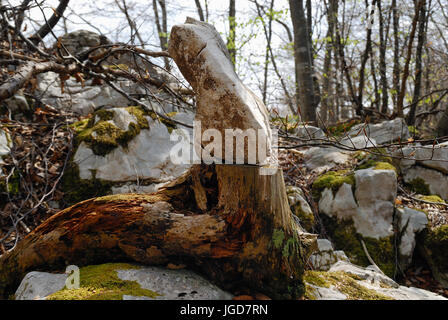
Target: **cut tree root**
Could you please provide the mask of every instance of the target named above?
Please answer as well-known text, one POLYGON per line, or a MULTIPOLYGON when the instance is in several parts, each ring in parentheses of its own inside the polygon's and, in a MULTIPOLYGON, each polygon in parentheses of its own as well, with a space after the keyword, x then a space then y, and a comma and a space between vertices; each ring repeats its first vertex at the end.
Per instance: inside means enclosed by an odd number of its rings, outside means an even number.
POLYGON ((59 212, 47 220, 20 242, 14 250, 0 257, 0 297, 6 298, 13 293, 26 273, 33 270, 60 270, 71 264, 79 266, 117 261, 132 261, 148 265, 184 264, 200 272, 226 290, 243 287, 255 290, 276 299, 298 299, 305 293, 302 278, 304 262, 315 246, 315 236, 303 233, 293 217, 288 205, 282 173, 280 169, 273 175, 259 175, 260 167, 239 165, 195 165, 187 173, 155 193, 147 195, 126 194, 108 196, 86 200, 59 212))

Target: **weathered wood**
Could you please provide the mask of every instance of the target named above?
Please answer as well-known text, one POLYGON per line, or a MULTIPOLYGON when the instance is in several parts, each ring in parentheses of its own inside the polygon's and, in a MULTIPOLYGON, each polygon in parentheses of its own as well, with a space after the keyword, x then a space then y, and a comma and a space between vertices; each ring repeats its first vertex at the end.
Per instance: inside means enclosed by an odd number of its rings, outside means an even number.
POLYGON ((112 261, 128 260, 150 265, 165 265, 169 262, 183 264, 201 272, 226 289, 245 286, 266 294, 274 298, 299 298, 303 292, 302 278, 303 264, 306 254, 301 244, 301 230, 294 220, 287 204, 286 194, 281 171, 272 176, 260 175, 258 167, 225 165, 211 166, 197 165, 188 173, 158 192, 150 195, 119 195, 102 197, 83 201, 54 215, 22 240, 15 249, 0 258, 0 296, 6 297, 13 292, 24 275, 31 270, 46 270, 63 269, 66 265, 74 264, 79 266, 112 261), (199 209, 195 194, 200 187, 206 198, 200 205, 207 207, 205 212, 199 209))

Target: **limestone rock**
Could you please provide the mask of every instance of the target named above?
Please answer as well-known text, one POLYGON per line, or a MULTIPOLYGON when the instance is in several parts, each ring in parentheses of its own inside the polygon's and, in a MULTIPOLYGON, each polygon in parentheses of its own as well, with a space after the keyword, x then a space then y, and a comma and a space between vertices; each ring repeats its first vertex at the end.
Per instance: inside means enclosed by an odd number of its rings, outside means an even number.
POLYGON ((317 242, 318 247, 318 251, 314 253, 310 256, 309 261, 313 267, 313 270, 317 270, 328 271, 331 267, 334 264, 338 261, 344 260, 345 261, 349 261, 349 260, 343 251, 334 251, 333 247, 330 241, 326 239, 318 239, 317 242))
POLYGON ((310 231, 314 224, 314 216, 313 212, 311 208, 306 200, 302 190, 298 187, 292 186, 287 186, 286 190, 288 197, 289 204, 293 213, 299 218, 299 222, 302 227, 306 230, 310 231))
MULTIPOLYGON (((158 267, 149 266, 122 270, 116 270, 119 279, 127 281, 136 281, 142 289, 146 289, 157 293, 157 297, 123 295, 123 300, 230 300, 233 296, 229 293, 222 290, 201 276, 191 271, 182 269, 174 270, 158 267)), ((16 300, 27 300, 44 299, 50 295, 64 288, 67 275, 32 271, 25 276, 16 292, 15 296, 16 300)))
POLYGON ((295 136, 306 141, 307 140, 320 139, 324 139, 327 137, 326 136, 322 129, 313 126, 307 125, 299 125, 294 129, 293 133, 295 136))
POLYGON ((376 271, 371 268, 363 268, 344 261, 339 261, 331 267, 329 271, 317 273, 311 271, 311 276, 305 275, 305 279, 308 279, 307 285, 307 296, 312 299, 321 300, 364 300, 366 299, 383 300, 446 300, 447 299, 432 292, 417 288, 401 286, 396 283, 391 279, 376 271), (334 280, 339 278, 340 281, 334 280))
POLYGON ((386 121, 376 124, 360 124, 355 126, 349 131, 348 135, 352 137, 363 133, 362 127, 365 126, 365 131, 368 137, 373 139, 380 145, 393 142, 400 140, 405 142, 410 136, 409 130, 403 118, 397 118, 393 120, 386 121))
MULTIPOLYGON (((93 196, 99 196, 112 193, 131 193, 154 192, 165 183, 178 177, 190 167, 192 162, 174 163, 171 154, 174 147, 183 148, 192 154, 193 148, 191 141, 192 132, 179 130, 175 124, 164 121, 159 121, 135 106, 128 108, 114 108, 95 113, 93 119, 75 124, 78 132, 76 138, 79 144, 73 157, 72 165, 75 169, 70 177, 64 178, 66 197, 82 188, 85 194, 82 198, 76 197, 73 202, 80 201, 93 196), (98 188, 93 187, 94 194, 89 194, 87 181, 95 181, 106 188, 100 194, 98 188), (80 186, 78 180, 87 184, 84 188, 80 186), (171 141, 174 134, 178 135, 179 139, 171 141), (76 189, 72 190, 72 184, 78 185, 76 189)), ((180 120, 191 124, 194 114, 176 113, 170 117, 175 120, 180 120)))
POLYGON ((344 152, 339 149, 332 147, 327 148, 319 147, 311 147, 303 152, 305 165, 308 169, 316 171, 320 173, 328 170, 334 167, 339 164, 347 163, 350 159, 350 152, 344 152))
POLYGON ((440 196, 443 200, 448 200, 448 176, 438 171, 418 166, 414 166, 407 170, 404 176, 404 181, 409 184, 417 188, 422 188, 427 193, 440 196))
MULTIPOLYGON (((258 155, 254 164, 266 164, 273 163, 275 157, 271 149, 272 137, 267 109, 263 103, 249 88, 244 85, 235 72, 226 47, 218 32, 211 24, 197 21, 188 17, 184 24, 173 26, 170 36, 168 51, 178 66, 183 75, 195 91, 197 100, 196 120, 201 123, 201 134, 208 129, 218 130, 223 140, 226 135, 224 130, 251 130, 255 136, 248 135, 248 143, 244 145, 244 159, 239 160, 248 163, 249 156, 254 155, 254 149, 250 153, 248 145, 251 145, 258 150, 257 141, 263 143, 266 148, 266 152, 258 152, 265 155, 258 155)), ((228 160, 235 163, 236 157, 236 147, 233 143, 233 139, 226 139, 221 151, 221 155, 215 151, 215 157, 219 159, 225 159, 225 149, 233 149, 233 158, 228 154, 228 160), (227 142, 228 148, 223 147, 227 142)))
POLYGON ((404 209, 398 208, 397 209, 398 227, 400 232, 402 235, 400 241, 399 251, 400 253, 400 263, 403 270, 411 263, 413 254, 416 244, 416 235, 427 227, 428 223, 428 218, 424 212, 405 207, 404 209))
POLYGON ((32 271, 27 274, 22 281, 15 294, 15 300, 38 300, 43 299, 47 296, 64 288, 67 275, 65 274, 58 274, 43 272, 32 271))
MULTIPOLYGON (((180 270, 173 270, 156 267, 145 267, 140 269, 122 270, 118 270, 118 277, 124 280, 137 281, 142 288, 156 292, 160 295, 155 298, 157 300, 231 300, 233 296, 231 294, 220 289, 202 277, 191 271, 182 269, 180 270)), ((124 296, 122 300, 135 300, 139 297, 128 296, 124 296)), ((149 300, 149 297, 143 298, 149 300)))
POLYGON ((412 146, 403 148, 395 152, 395 155, 402 155, 409 159, 403 159, 400 161, 400 165, 405 171, 412 165, 416 164, 448 174, 448 142, 444 142, 434 146, 430 145, 426 146, 412 146))

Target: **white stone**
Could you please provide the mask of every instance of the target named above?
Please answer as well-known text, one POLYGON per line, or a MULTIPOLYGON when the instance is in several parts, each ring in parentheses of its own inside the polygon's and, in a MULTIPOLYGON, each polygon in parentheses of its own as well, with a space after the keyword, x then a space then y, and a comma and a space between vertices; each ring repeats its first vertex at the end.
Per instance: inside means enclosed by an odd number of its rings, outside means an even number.
POLYGON ((404 177, 404 181, 409 184, 413 179, 419 178, 423 179, 428 186, 431 194, 438 195, 445 200, 448 200, 448 176, 438 171, 431 169, 424 168, 419 166, 415 166, 406 171, 404 177))
POLYGON ((307 125, 298 125, 294 130, 293 134, 297 137, 304 140, 322 139, 326 138, 325 134, 322 129, 313 126, 307 125))
POLYGON ((375 139, 374 138, 370 138, 364 135, 358 135, 360 136, 356 136, 352 137, 348 136, 341 140, 340 143, 341 144, 348 147, 355 149, 361 149, 375 147, 377 144, 375 139))
POLYGON ((304 151, 303 150, 304 159, 304 163, 307 168, 311 170, 314 170, 320 173, 328 170, 338 165, 347 163, 350 159, 350 152, 343 152, 336 148, 331 147, 329 148, 316 147, 312 147, 304 151))
POLYGON ((317 251, 312 254, 309 259, 309 263, 312 265, 314 270, 326 271, 330 269, 332 265, 341 260, 348 261, 347 257, 343 251, 334 251, 332 243, 326 239, 317 239, 317 251))
POLYGON ((426 228, 428 224, 428 218, 424 212, 405 207, 404 209, 397 208, 398 227, 400 232, 402 235, 400 241, 399 251, 401 258, 402 269, 410 264, 411 262, 416 243, 416 234, 426 228))
MULTIPOLYGON (((169 181, 179 176, 189 168, 190 164, 175 164, 171 161, 170 152, 174 145, 180 143, 176 141, 170 141, 170 134, 166 126, 162 123, 154 120, 150 117, 147 117, 150 129, 144 129, 128 143, 127 148, 119 146, 104 156, 95 155, 88 145, 82 141, 75 154, 73 161, 79 166, 80 179, 93 179, 92 171, 96 172, 95 178, 113 182, 123 182, 145 180, 149 180, 155 183, 160 183, 169 181)), ((122 113, 119 113, 118 119, 123 127, 131 121, 125 117, 122 113)), ((192 152, 192 146, 185 138, 182 143, 192 152)), ((114 113, 121 108, 115 108, 114 113)))
POLYGON ((15 300, 36 300, 43 299, 47 296, 64 288, 66 279, 68 275, 64 274, 58 274, 43 272, 32 271, 27 274, 22 281, 15 294, 15 300))
MULTIPOLYGON (((160 296, 155 297, 155 300, 231 300, 233 296, 231 294, 220 289, 201 276, 191 271, 183 269, 179 270, 173 270, 150 266, 139 269, 118 270, 118 277, 123 280, 137 281, 142 288, 157 292, 160 296)), ((136 300, 131 296, 127 296, 125 300, 136 300)))
POLYGON ((416 163, 425 167, 440 171, 445 174, 448 174, 448 142, 444 142, 436 145, 416 146, 405 147, 401 150, 395 151, 395 155, 399 156, 403 156, 410 159, 402 159, 400 162, 400 166, 404 168, 405 170, 416 163))
POLYGON ((397 119, 382 122, 377 124, 360 124, 355 126, 349 131, 348 135, 352 137, 355 136, 364 134, 364 131, 369 138, 373 139, 380 145, 393 142, 400 140, 405 142, 410 136, 410 135, 406 122, 401 118, 395 118, 397 119), (361 128, 365 126, 365 131, 361 128))

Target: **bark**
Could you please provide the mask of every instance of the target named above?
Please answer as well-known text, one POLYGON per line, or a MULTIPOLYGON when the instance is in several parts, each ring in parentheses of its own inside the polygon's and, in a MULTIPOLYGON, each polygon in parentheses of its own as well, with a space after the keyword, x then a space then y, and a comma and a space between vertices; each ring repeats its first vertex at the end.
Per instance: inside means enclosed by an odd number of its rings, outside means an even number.
POLYGON ((415 10, 414 17, 412 22, 411 31, 409 36, 409 40, 406 59, 403 73, 401 82, 401 86, 397 102, 397 117, 403 117, 403 109, 404 98, 406 90, 406 83, 409 76, 409 67, 411 59, 412 54, 412 50, 416 29, 419 18, 419 13, 422 6, 425 0, 417 0, 415 6, 415 10))
MULTIPOLYGON (((160 46, 163 51, 167 49, 168 41, 167 18, 167 16, 165 0, 153 0, 153 9, 155 17, 155 21, 159 37, 160 46), (158 6, 160 6, 162 16, 160 18, 158 6)), ((170 62, 168 58, 164 56, 164 63, 165 67, 169 72, 171 69, 170 62)))
POLYGON ((413 97, 409 112, 407 118, 407 125, 414 125, 415 121, 415 115, 417 106, 419 102, 421 93, 422 73, 422 60, 423 48, 425 43, 426 37, 425 33, 426 21, 426 1, 423 1, 420 10, 419 15, 417 43, 416 56, 414 90, 413 97))
POLYGON ((377 2, 379 18, 379 24, 380 46, 380 79, 382 95, 381 100, 381 107, 379 111, 383 114, 387 114, 388 108, 388 84, 386 70, 387 66, 386 59, 386 54, 388 31, 384 31, 384 19, 382 9, 382 1, 378 0, 377 2))
MULTIPOLYGON (((358 91, 358 95, 356 99, 356 114, 362 117, 363 113, 363 95, 365 84, 365 68, 370 55, 372 50, 372 39, 371 41, 373 19, 375 3, 377 1, 373 0, 371 5, 372 9, 370 13, 367 16, 367 26, 366 45, 361 60, 361 65, 359 73, 360 75, 359 86, 358 91)), ((366 6, 368 9, 368 0, 366 0, 366 6)))
POLYGON ((200 20, 200 21, 205 21, 204 16, 204 14, 200 0, 195 0, 195 2, 197 10, 200 20))
POLYGON ((444 137, 448 136, 448 106, 447 106, 439 121, 437 125, 437 136, 440 137, 444 137))
POLYGON ((236 19, 235 21, 236 11, 235 4, 236 0, 230 0, 229 3, 229 14, 228 18, 229 22, 229 34, 227 40, 227 45, 231 60, 234 66, 235 66, 236 62, 236 19))
POLYGON ((333 72, 331 69, 331 64, 334 42, 333 44, 334 34, 334 30, 335 20, 337 17, 337 1, 333 0, 330 0, 328 5, 327 12, 327 16, 328 28, 326 36, 325 54, 324 61, 324 69, 322 89, 321 108, 321 121, 326 125, 329 117, 331 119, 331 123, 335 123, 335 112, 333 109, 333 105, 329 102, 333 100, 330 97, 333 95, 331 81, 333 72))
POLYGON ((397 101, 398 93, 400 89, 400 65, 399 61, 400 57, 399 42, 399 17, 397 4, 397 0, 392 0, 392 7, 393 29, 394 40, 393 59, 393 89, 392 98, 396 109, 397 105, 397 101))
POLYGON ((63 16, 64 12, 68 6, 69 0, 60 0, 59 4, 54 13, 46 23, 31 37, 32 43, 37 44, 45 38, 52 30, 57 24, 62 16, 63 16))
POLYGON ((119 195, 102 197, 83 201, 52 216, 20 242, 14 250, 0 257, 0 297, 4 298, 11 294, 26 273, 33 270, 59 270, 72 263, 79 266, 108 262, 128 260, 151 265, 165 265, 169 262, 183 264, 204 274, 227 290, 244 286, 278 299, 297 299, 304 293, 302 278, 305 254, 300 236, 305 239, 289 208, 281 170, 271 176, 259 175, 260 168, 234 165, 201 166, 197 165, 189 172, 155 194, 145 195, 119 195))
POLYGON ((313 77, 313 69, 312 64, 311 49, 309 45, 309 31, 307 25, 307 21, 304 13, 303 2, 302 0, 289 0, 292 23, 293 23, 294 39, 295 76, 296 78, 296 98, 298 106, 298 110, 303 120, 312 124, 316 124, 316 110, 317 106, 315 92, 315 85, 313 77))

